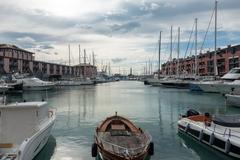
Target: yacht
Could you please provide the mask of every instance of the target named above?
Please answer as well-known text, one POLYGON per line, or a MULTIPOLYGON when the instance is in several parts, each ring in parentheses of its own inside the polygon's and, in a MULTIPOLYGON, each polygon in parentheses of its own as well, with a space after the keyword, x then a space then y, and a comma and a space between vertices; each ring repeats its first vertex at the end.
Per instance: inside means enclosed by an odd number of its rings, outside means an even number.
POLYGON ((225 96, 226 100, 226 104, 230 106, 240 107, 240 95, 238 94, 226 94, 225 96))
POLYGON ((240 120, 239 115, 213 115, 213 116, 208 113, 202 114, 194 110, 191 109, 187 111, 186 115, 184 115, 180 116, 180 118, 178 122, 178 129, 179 133, 188 135, 203 144, 205 144, 229 156, 237 158, 240 158, 240 120))
POLYGON ((18 102, 6 105, 0 105, 0 160, 31 160, 40 152, 47 142, 51 132, 53 126, 55 121, 55 112, 49 109, 46 102, 25 102, 17 103, 18 102))
POLYGON ((194 87, 196 84, 201 90, 205 92, 216 93, 221 93, 225 94, 230 92, 234 90, 239 90, 240 92, 240 81, 238 80, 240 77, 240 68, 233 68, 219 80, 211 81, 204 81, 196 82, 192 83, 194 87))
POLYGON ((23 83, 23 90, 36 91, 45 90, 49 90, 54 88, 55 87, 55 83, 46 81, 43 81, 37 78, 24 78, 22 79, 23 83))

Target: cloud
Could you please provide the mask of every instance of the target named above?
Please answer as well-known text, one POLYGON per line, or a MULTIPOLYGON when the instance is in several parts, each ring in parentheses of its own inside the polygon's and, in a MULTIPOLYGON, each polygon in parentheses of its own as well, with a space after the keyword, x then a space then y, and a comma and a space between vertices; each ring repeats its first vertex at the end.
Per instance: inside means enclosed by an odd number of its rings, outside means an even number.
POLYGON ((114 63, 120 63, 127 60, 126 58, 114 58, 110 60, 114 63))
MULTIPOLYGON (((159 30, 163 30, 162 37, 163 47, 162 56, 165 61, 169 56, 169 46, 170 26, 174 25, 174 35, 175 37, 177 27, 181 26, 181 52, 184 53, 189 34, 195 17, 199 17, 199 46, 202 42, 203 36, 208 24, 214 5, 214 1, 205 0, 201 1, 191 0, 183 0, 179 1, 173 0, 114 0, 110 1, 96 0, 91 0, 88 2, 81 0, 66 0, 56 3, 56 0, 44 0, 38 1, 22 0, 20 4, 17 0, 0 1, 0 17, 1 21, 0 30, 0 41, 3 43, 12 43, 24 48, 33 49, 42 53, 49 53, 50 56, 46 58, 46 54, 36 54, 36 58, 43 59, 56 59, 54 52, 58 54, 57 58, 67 59, 68 55, 68 50, 67 45, 71 43, 73 59, 78 56, 78 44, 90 51, 94 51, 99 59, 105 59, 114 63, 113 67, 123 63, 126 68, 133 64, 140 69, 146 60, 151 59, 156 59, 157 53, 156 44, 158 40, 159 30), (116 55, 128 58, 115 58, 116 55)), ((240 21, 237 21, 238 17, 240 2, 239 0, 219 0, 218 25, 218 46, 222 46, 233 43, 239 43, 239 29, 240 21)), ((213 26, 211 27, 205 47, 210 49, 213 45, 213 26)))
POLYGON ((113 24, 111 27, 110 25, 111 31, 116 32, 125 33, 130 32, 135 29, 139 27, 140 27, 140 23, 136 22, 126 22, 128 23, 120 24, 113 24))
POLYGON ((41 45, 38 47, 45 50, 48 49, 46 50, 50 49, 54 49, 54 47, 48 44, 44 44, 42 45, 41 45))

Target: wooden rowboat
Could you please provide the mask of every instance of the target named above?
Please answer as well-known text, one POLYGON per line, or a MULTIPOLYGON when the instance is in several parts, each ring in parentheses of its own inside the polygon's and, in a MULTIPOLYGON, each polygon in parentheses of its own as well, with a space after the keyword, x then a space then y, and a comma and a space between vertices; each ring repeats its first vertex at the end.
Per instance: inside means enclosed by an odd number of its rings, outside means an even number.
POLYGON ((116 115, 106 118, 96 129, 94 138, 95 142, 92 146, 92 157, 100 156, 101 159, 106 160, 144 160, 148 158, 154 154, 154 145, 151 136, 145 131, 139 128, 126 118, 116 115))

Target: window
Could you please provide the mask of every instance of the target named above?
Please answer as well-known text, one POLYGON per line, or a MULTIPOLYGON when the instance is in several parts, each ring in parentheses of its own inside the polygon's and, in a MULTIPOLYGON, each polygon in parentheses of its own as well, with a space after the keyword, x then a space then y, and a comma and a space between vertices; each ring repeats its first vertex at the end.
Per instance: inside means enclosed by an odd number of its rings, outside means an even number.
POLYGON ((236 68, 234 67, 239 67, 239 58, 237 57, 235 58, 230 58, 229 61, 229 69, 236 68))

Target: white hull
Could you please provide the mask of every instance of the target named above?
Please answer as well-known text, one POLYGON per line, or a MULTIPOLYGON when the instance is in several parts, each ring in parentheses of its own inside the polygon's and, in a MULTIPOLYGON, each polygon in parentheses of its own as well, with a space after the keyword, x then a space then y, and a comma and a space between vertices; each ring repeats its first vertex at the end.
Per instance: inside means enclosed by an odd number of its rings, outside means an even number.
POLYGON ((240 154, 239 149, 240 151, 240 145, 239 128, 225 127, 218 125, 212 123, 211 126, 206 126, 204 122, 199 122, 190 120, 187 118, 182 118, 182 119, 178 121, 178 130, 182 133, 186 134, 207 145, 208 145, 213 148, 226 154, 236 158, 240 158, 240 154))
POLYGON ((42 149, 46 144, 51 133, 52 128, 54 124, 54 118, 52 121, 45 126, 45 128, 44 128, 35 134, 30 138, 29 138, 27 142, 25 140, 23 143, 20 147, 21 155, 19 158, 19 160, 32 160, 42 149))
POLYGON ((52 128, 54 124, 56 116, 54 111, 49 110, 46 102, 24 102, 22 103, 13 103, 8 105, 4 105, 0 106, 1 115, 0 118, 0 128, 1 126, 0 135, 0 160, 32 160, 42 149, 46 144, 51 133, 52 128))
POLYGON ((39 91, 50 90, 54 88, 56 86, 54 85, 45 85, 43 86, 23 86, 23 90, 28 91, 39 91))
POLYGON ((8 91, 9 88, 4 86, 1 86, 0 89, 0 93, 4 93, 4 92, 8 91))
POLYGON ((205 82, 201 83, 202 82, 198 83, 194 83, 199 86, 199 89, 200 87, 202 91, 212 93, 218 93, 219 92, 217 88, 215 83, 210 83, 212 82, 208 83, 203 83, 205 82))
POLYGON ((147 80, 150 85, 155 86, 161 86, 161 82, 160 84, 161 80, 153 78, 152 78, 147 80))
POLYGON ((226 97, 226 103, 227 105, 240 107, 240 95, 235 95, 227 94, 225 95, 226 97))
POLYGON ((92 85, 95 83, 92 81, 60 81, 56 83, 56 86, 75 86, 88 85, 92 85))

